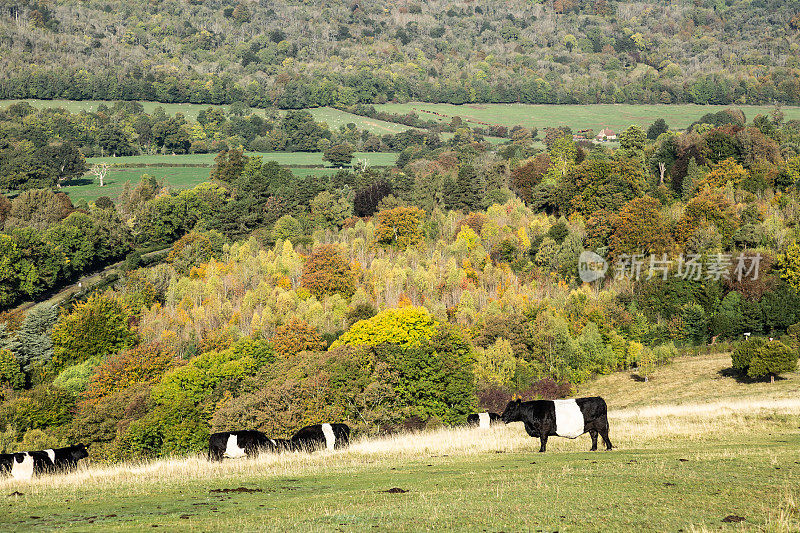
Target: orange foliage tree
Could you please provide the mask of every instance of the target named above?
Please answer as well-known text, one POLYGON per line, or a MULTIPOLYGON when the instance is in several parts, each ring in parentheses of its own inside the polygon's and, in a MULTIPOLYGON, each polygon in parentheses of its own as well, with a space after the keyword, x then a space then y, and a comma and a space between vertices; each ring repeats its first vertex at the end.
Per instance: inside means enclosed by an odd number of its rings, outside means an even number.
POLYGON ((287 324, 277 327, 274 335, 271 340, 276 352, 285 357, 291 356, 303 351, 314 351, 324 349, 324 344, 316 328, 312 327, 306 322, 295 317, 292 317, 287 324))
POLYGON ((301 285, 306 288, 320 300, 326 295, 339 294, 348 299, 355 291, 355 279, 351 268, 337 246, 330 244, 326 244, 314 249, 304 265, 301 280, 301 285))
POLYGON ((666 252, 669 246, 670 236, 667 223, 660 212, 660 202, 652 197, 646 196, 630 200, 622 208, 619 213, 611 217, 613 232, 610 238, 610 245, 613 256, 617 257, 621 254, 633 254, 638 253, 653 254, 666 252))
POLYGON ((116 391, 138 383, 153 383, 158 382, 166 371, 173 367, 178 366, 179 362, 173 350, 156 344, 143 344, 108 358, 96 368, 84 394, 84 399, 89 402, 94 402, 116 391))

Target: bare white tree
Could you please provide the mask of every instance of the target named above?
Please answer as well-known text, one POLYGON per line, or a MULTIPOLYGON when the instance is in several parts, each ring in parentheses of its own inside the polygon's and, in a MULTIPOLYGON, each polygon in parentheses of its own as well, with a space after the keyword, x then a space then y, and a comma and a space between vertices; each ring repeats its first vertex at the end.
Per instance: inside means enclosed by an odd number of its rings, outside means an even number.
POLYGON ((99 178, 100 183, 100 187, 104 187, 104 180, 106 176, 109 169, 109 164, 105 162, 101 162, 96 164, 90 169, 90 173, 95 176, 99 178))

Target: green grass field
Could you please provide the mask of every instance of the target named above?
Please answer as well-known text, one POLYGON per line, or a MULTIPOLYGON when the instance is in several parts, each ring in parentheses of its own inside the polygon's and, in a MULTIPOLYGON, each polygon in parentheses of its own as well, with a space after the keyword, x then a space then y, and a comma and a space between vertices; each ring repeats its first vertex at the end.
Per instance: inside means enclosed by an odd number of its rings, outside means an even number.
MULTIPOLYGON (((169 155, 148 155, 117 157, 100 157, 86 158, 89 165, 103 161, 113 165, 135 164, 140 165, 156 165, 160 164, 179 165, 191 165, 200 164, 213 165, 216 154, 207 154, 169 155)), ((329 164, 322 160, 322 152, 275 152, 263 153, 247 152, 247 156, 261 156, 264 162, 275 161, 282 165, 289 166, 324 166, 329 164)), ((363 159, 371 166, 387 166, 394 165, 398 154, 390 152, 355 152, 353 162, 363 159)))
MULTIPOLYGON (((97 178, 88 174, 76 184, 63 187, 62 191, 66 193, 75 201, 82 198, 92 202, 102 195, 115 199, 122 190, 125 182, 138 183, 144 173, 157 178, 173 189, 183 189, 190 188, 208 179, 216 154, 191 154, 189 155, 170 155, 88 158, 86 162, 90 165, 105 161, 112 166, 105 180, 105 186, 100 189, 97 178), (114 165, 138 165, 132 168, 120 167, 114 165), (182 165, 206 165, 204 166, 180 166, 182 165), (176 165, 167 167, 155 165, 176 165)), ((264 161, 276 161, 280 164, 288 167, 296 176, 327 175, 337 172, 338 168, 326 166, 321 153, 282 153, 251 153, 247 154, 262 157, 264 161)), ((370 166, 380 167, 393 165, 397 157, 396 153, 378 152, 376 153, 356 153, 353 161, 366 160, 370 166)))
MULTIPOLYGON (((671 105, 637 105, 615 104, 579 105, 480 104, 468 104, 460 106, 448 104, 412 103, 405 104, 388 104, 376 105, 376 109, 403 114, 413 111, 423 118, 449 122, 451 116, 458 116, 467 121, 477 121, 508 126, 519 125, 539 128, 566 125, 575 130, 590 128, 597 132, 606 125, 618 133, 632 124, 637 124, 646 128, 658 118, 664 118, 672 128, 682 129, 709 112, 716 112, 730 106, 671 105), (448 117, 440 117, 423 111, 432 111, 448 117)), ((773 108, 769 106, 735 106, 743 111, 749 121, 759 113, 769 113, 773 108)), ((786 119, 800 119, 800 107, 781 107, 786 119)))
POLYGON ((588 452, 590 438, 550 439, 547 454, 535 453, 539 442, 528 437, 518 423, 486 430, 458 428, 380 438, 358 438, 347 450, 280 454, 208 464, 202 456, 121 465, 84 467, 73 475, 43 477, 29 481, 0 481, 0 529, 11 531, 59 530, 80 531, 123 531, 164 528, 170 531, 427 531, 777 531, 800 531, 800 399, 797 394, 800 372, 772 384, 757 384, 756 390, 723 375, 730 358, 720 355, 682 359, 656 372, 650 383, 635 382, 627 372, 599 378, 580 393, 602 392, 610 406, 611 438, 617 448, 610 452, 588 452), (673 403, 674 379, 699 389, 697 404, 673 403), (642 389, 653 401, 631 403, 653 409, 619 408, 634 389, 642 389), (728 397, 738 386, 743 395, 728 397), (716 387, 724 392, 719 398, 713 395, 716 387), (698 369, 699 379, 689 373, 698 369))
MULTIPOLYGON (((26 101, 34 107, 38 109, 49 108, 63 108, 73 113, 78 113, 82 111, 87 111, 92 112, 96 111, 99 105, 103 103, 110 107, 113 105, 113 101, 91 100, 80 101, 68 100, 54 100, 25 99, 21 100, 0 100, 0 107, 6 107, 11 104, 22 101, 26 101)), ((145 112, 149 114, 157 107, 162 107, 167 115, 173 115, 179 112, 184 114, 188 119, 196 120, 200 110, 210 107, 221 108, 227 110, 229 106, 223 105, 149 102, 141 101, 145 112)), ((256 109, 253 109, 254 112, 260 112, 256 109)))

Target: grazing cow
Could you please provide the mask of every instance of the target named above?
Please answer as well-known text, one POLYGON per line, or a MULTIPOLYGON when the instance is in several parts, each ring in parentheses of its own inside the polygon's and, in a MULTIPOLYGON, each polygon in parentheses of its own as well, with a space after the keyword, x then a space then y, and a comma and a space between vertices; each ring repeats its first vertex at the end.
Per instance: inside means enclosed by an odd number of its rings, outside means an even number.
POLYGON ((89 445, 85 445, 81 443, 76 445, 60 448, 44 450, 53 464, 52 471, 67 472, 76 469, 78 461, 89 456, 88 451, 89 445))
POLYGON ((13 454, 14 458, 12 465, 11 473, 13 478, 23 480, 30 479, 34 476, 52 470, 53 464, 49 454, 45 451, 29 451, 25 452, 17 452, 13 454))
POLYGON ((470 414, 467 418, 467 424, 471 426, 477 426, 482 429, 488 429, 492 425, 499 423, 501 421, 501 417, 497 413, 489 412, 483 412, 485 413, 470 414))
POLYGON ((349 443, 350 427, 344 424, 329 424, 327 423, 308 426, 301 429, 293 436, 291 440, 297 448, 309 451, 324 447, 329 450, 337 449, 345 446, 349 443))
POLYGON ((545 452, 548 436, 559 436, 573 439, 589 431, 592 441, 592 451, 597 451, 597 438, 599 433, 602 437, 607 450, 612 450, 612 445, 608 436, 607 405, 601 397, 590 397, 565 400, 539 400, 524 402, 518 400, 509 402, 501 417, 506 424, 517 421, 522 421, 528 434, 532 437, 539 437, 541 442, 540 452, 545 452))
POLYGON ((269 447, 269 438, 261 432, 253 430, 240 430, 242 431, 224 432, 220 432, 212 434, 209 439, 209 445, 208 460, 213 460, 220 461, 224 458, 237 458, 248 456, 248 457, 257 455, 261 450, 269 447))

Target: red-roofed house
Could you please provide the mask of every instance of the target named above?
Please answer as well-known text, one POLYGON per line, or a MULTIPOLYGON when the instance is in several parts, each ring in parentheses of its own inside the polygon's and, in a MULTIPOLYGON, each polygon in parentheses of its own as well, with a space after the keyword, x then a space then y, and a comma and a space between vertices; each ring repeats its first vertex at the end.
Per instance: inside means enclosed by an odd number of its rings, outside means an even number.
POLYGON ((596 137, 597 141, 603 142, 610 141, 615 141, 617 138, 616 134, 611 129, 606 127, 600 131, 596 137))

